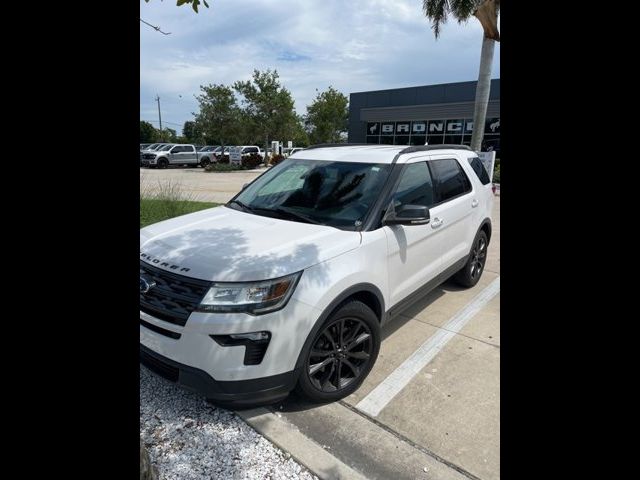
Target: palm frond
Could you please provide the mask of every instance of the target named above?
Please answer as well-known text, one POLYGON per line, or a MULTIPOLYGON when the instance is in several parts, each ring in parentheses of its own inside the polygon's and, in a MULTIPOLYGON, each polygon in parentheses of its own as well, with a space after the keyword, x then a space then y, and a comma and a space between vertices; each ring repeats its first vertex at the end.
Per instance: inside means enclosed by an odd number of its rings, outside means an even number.
POLYGON ((460 23, 464 22, 469 19, 482 1, 480 0, 450 0, 450 9, 452 14, 456 19, 460 23))
POLYGON ((436 38, 438 38, 440 33, 440 25, 447 23, 448 14, 450 11, 450 4, 448 0, 423 0, 423 11, 426 17, 431 21, 434 32, 436 38))

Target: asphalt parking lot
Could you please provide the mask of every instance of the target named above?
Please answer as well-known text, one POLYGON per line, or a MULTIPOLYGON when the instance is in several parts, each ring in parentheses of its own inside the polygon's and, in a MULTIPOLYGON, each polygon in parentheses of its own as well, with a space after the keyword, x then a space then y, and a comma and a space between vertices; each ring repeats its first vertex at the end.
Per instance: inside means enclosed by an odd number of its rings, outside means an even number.
MULTIPOLYGON (((493 229, 485 271, 478 285, 471 289, 461 289, 451 282, 446 282, 393 320, 383 330, 383 341, 376 365, 360 389, 343 401, 321 406, 307 404, 293 396, 279 405, 240 412, 241 418, 321 478, 417 479, 473 479, 492 480, 500 478, 500 196, 494 200, 493 229)), ((207 173, 199 169, 175 169, 164 170, 141 169, 141 181, 175 181, 200 200, 225 202, 260 172, 207 173)))

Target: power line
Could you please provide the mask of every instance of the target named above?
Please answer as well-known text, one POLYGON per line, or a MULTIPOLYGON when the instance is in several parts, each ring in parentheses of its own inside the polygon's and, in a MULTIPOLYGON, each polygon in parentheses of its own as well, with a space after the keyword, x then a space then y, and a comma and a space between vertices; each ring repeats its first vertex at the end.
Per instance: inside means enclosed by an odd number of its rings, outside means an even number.
MULTIPOLYGON (((164 119, 163 123, 168 124, 179 126, 183 126, 185 124, 181 124, 173 122, 169 122, 165 120, 164 119)), ((159 123, 158 120, 145 119, 141 119, 141 121, 145 121, 155 123, 159 123)))
POLYGON ((159 26, 155 26, 147 22, 140 18, 140 22, 141 22, 147 25, 157 31, 165 35, 169 35, 172 33, 170 32, 165 32, 161 30, 159 26))

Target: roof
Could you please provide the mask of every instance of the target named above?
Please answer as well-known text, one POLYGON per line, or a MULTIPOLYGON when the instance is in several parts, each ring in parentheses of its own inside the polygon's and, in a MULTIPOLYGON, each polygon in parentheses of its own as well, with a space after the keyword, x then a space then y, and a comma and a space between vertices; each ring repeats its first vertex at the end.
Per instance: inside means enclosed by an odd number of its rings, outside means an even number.
MULTIPOLYGON (((369 145, 361 144, 341 144, 343 145, 313 146, 293 154, 288 158, 315 160, 345 161, 363 163, 392 163, 397 154, 401 153, 417 155, 450 152, 471 152, 468 147, 461 145, 449 146, 445 145, 417 146, 395 145, 383 145, 373 144, 369 145)), ((405 160, 411 157, 405 156, 405 160)))

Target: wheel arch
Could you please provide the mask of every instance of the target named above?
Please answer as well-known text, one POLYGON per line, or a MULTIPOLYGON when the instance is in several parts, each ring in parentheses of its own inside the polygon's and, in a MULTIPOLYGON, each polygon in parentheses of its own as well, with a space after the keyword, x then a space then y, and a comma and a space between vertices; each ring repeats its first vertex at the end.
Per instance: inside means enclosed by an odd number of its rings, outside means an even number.
POLYGON ((371 308, 378 318, 381 323, 385 314, 385 304, 383 295, 378 287, 370 283, 358 283, 341 292, 321 313, 307 337, 298 355, 295 367, 300 372, 304 362, 303 354, 307 349, 326 320, 343 304, 349 300, 356 300, 360 301, 371 308))
POLYGON ((490 242, 492 232, 492 228, 491 219, 489 218, 485 218, 478 229, 478 233, 480 231, 484 231, 487 236, 487 241, 490 242))

